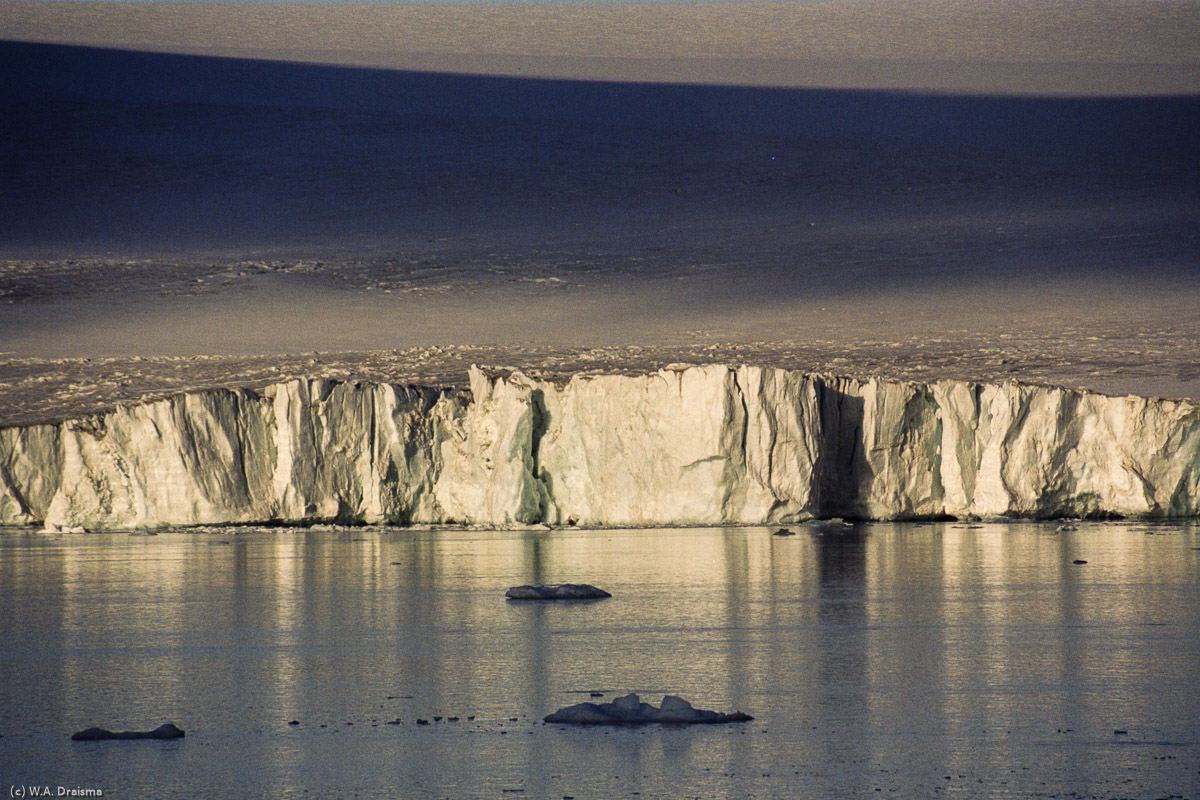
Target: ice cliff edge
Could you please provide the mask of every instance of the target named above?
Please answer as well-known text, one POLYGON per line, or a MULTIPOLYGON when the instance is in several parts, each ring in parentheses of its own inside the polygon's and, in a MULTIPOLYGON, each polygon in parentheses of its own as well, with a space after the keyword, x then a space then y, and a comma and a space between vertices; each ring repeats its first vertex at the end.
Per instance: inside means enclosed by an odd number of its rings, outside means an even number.
POLYGON ((346 522, 627 525, 765 524, 828 516, 886 519, 927 517, 1200 516, 1200 406, 1188 401, 1108 396, 1059 388, 946 381, 927 384, 821 376, 769 368, 711 366, 670 368, 642 376, 576 376, 564 385, 472 369, 470 392, 318 380, 292 380, 258 392, 234 389, 190 393, 53 424, 0 429, 0 522, 112 529, 201 524, 341 520, 346 522))

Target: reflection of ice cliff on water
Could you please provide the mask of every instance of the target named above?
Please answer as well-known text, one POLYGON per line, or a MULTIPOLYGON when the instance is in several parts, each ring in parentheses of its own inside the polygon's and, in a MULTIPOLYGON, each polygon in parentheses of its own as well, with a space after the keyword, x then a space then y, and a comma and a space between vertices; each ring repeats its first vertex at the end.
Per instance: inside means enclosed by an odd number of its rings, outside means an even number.
POLYGON ((883 519, 924 517, 1189 516, 1200 514, 1200 408, 1191 402, 1105 395, 1017 384, 909 383, 827 377, 752 367, 705 366, 669 369, 638 377, 577 376, 564 385, 472 369, 470 393, 319 380, 291 381, 258 393, 237 389, 186 394, 61 423, 0 430, 0 521, 107 528, 270 521, 455 522, 487 524, 686 525, 778 522, 825 515, 883 519))

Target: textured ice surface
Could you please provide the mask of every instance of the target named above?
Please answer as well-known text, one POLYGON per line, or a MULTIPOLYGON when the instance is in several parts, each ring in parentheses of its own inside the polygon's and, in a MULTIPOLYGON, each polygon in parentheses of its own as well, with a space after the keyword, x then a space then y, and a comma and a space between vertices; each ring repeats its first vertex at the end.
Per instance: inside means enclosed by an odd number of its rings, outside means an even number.
POLYGON ((187 394, 55 424, 0 429, 0 521, 93 529, 262 522, 351 522, 594 525, 766 524, 822 517, 885 519, 942 517, 1193 516, 1200 512, 1200 407, 1188 401, 1119 397, 1022 384, 916 383, 831 377, 769 368, 710 366, 668 368, 642 376, 577 376, 564 383, 472 369, 470 392, 316 380, 295 380, 256 391, 233 389, 187 394))

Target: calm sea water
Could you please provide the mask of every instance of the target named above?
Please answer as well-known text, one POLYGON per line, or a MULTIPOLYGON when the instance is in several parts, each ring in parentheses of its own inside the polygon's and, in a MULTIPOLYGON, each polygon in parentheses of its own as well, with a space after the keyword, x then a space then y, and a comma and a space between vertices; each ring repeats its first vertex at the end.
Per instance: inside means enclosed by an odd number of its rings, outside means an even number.
POLYGON ((840 797, 1200 797, 1200 525, 1089 523, 1059 533, 1054 524, 844 524, 797 525, 794 537, 774 537, 768 528, 495 532, 462 531, 233 529, 134 535, 43 535, 5 529, 0 541, 0 795, 28 786, 102 790, 105 797, 701 798, 840 797), (747 711, 755 722, 725 726, 584 729, 542 724, 545 713, 592 697, 638 692, 653 703, 673 692, 705 708, 747 711), (591 582, 612 591, 612 600, 552 605, 508 602, 503 591, 516 583, 591 582), (168 720, 188 731, 185 739, 167 742, 71 742, 68 735, 84 726, 147 730, 168 720))

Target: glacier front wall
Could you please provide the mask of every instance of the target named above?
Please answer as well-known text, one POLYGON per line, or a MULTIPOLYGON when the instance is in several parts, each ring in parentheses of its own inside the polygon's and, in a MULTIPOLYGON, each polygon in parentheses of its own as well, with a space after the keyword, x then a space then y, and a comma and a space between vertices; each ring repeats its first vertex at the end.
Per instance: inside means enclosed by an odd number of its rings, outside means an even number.
POLYGON ((234 388, 181 395, 58 424, 0 429, 0 523, 107 529, 230 523, 324 521, 410 523, 649 525, 763 524, 833 516, 860 518, 1122 516, 1200 516, 1200 406, 1190 402, 1104 395, 1018 384, 912 383, 827 377, 758 367, 703 366, 664 370, 644 376, 577 376, 564 385, 471 370, 471 392, 312 380, 283 382, 258 393, 234 388))

